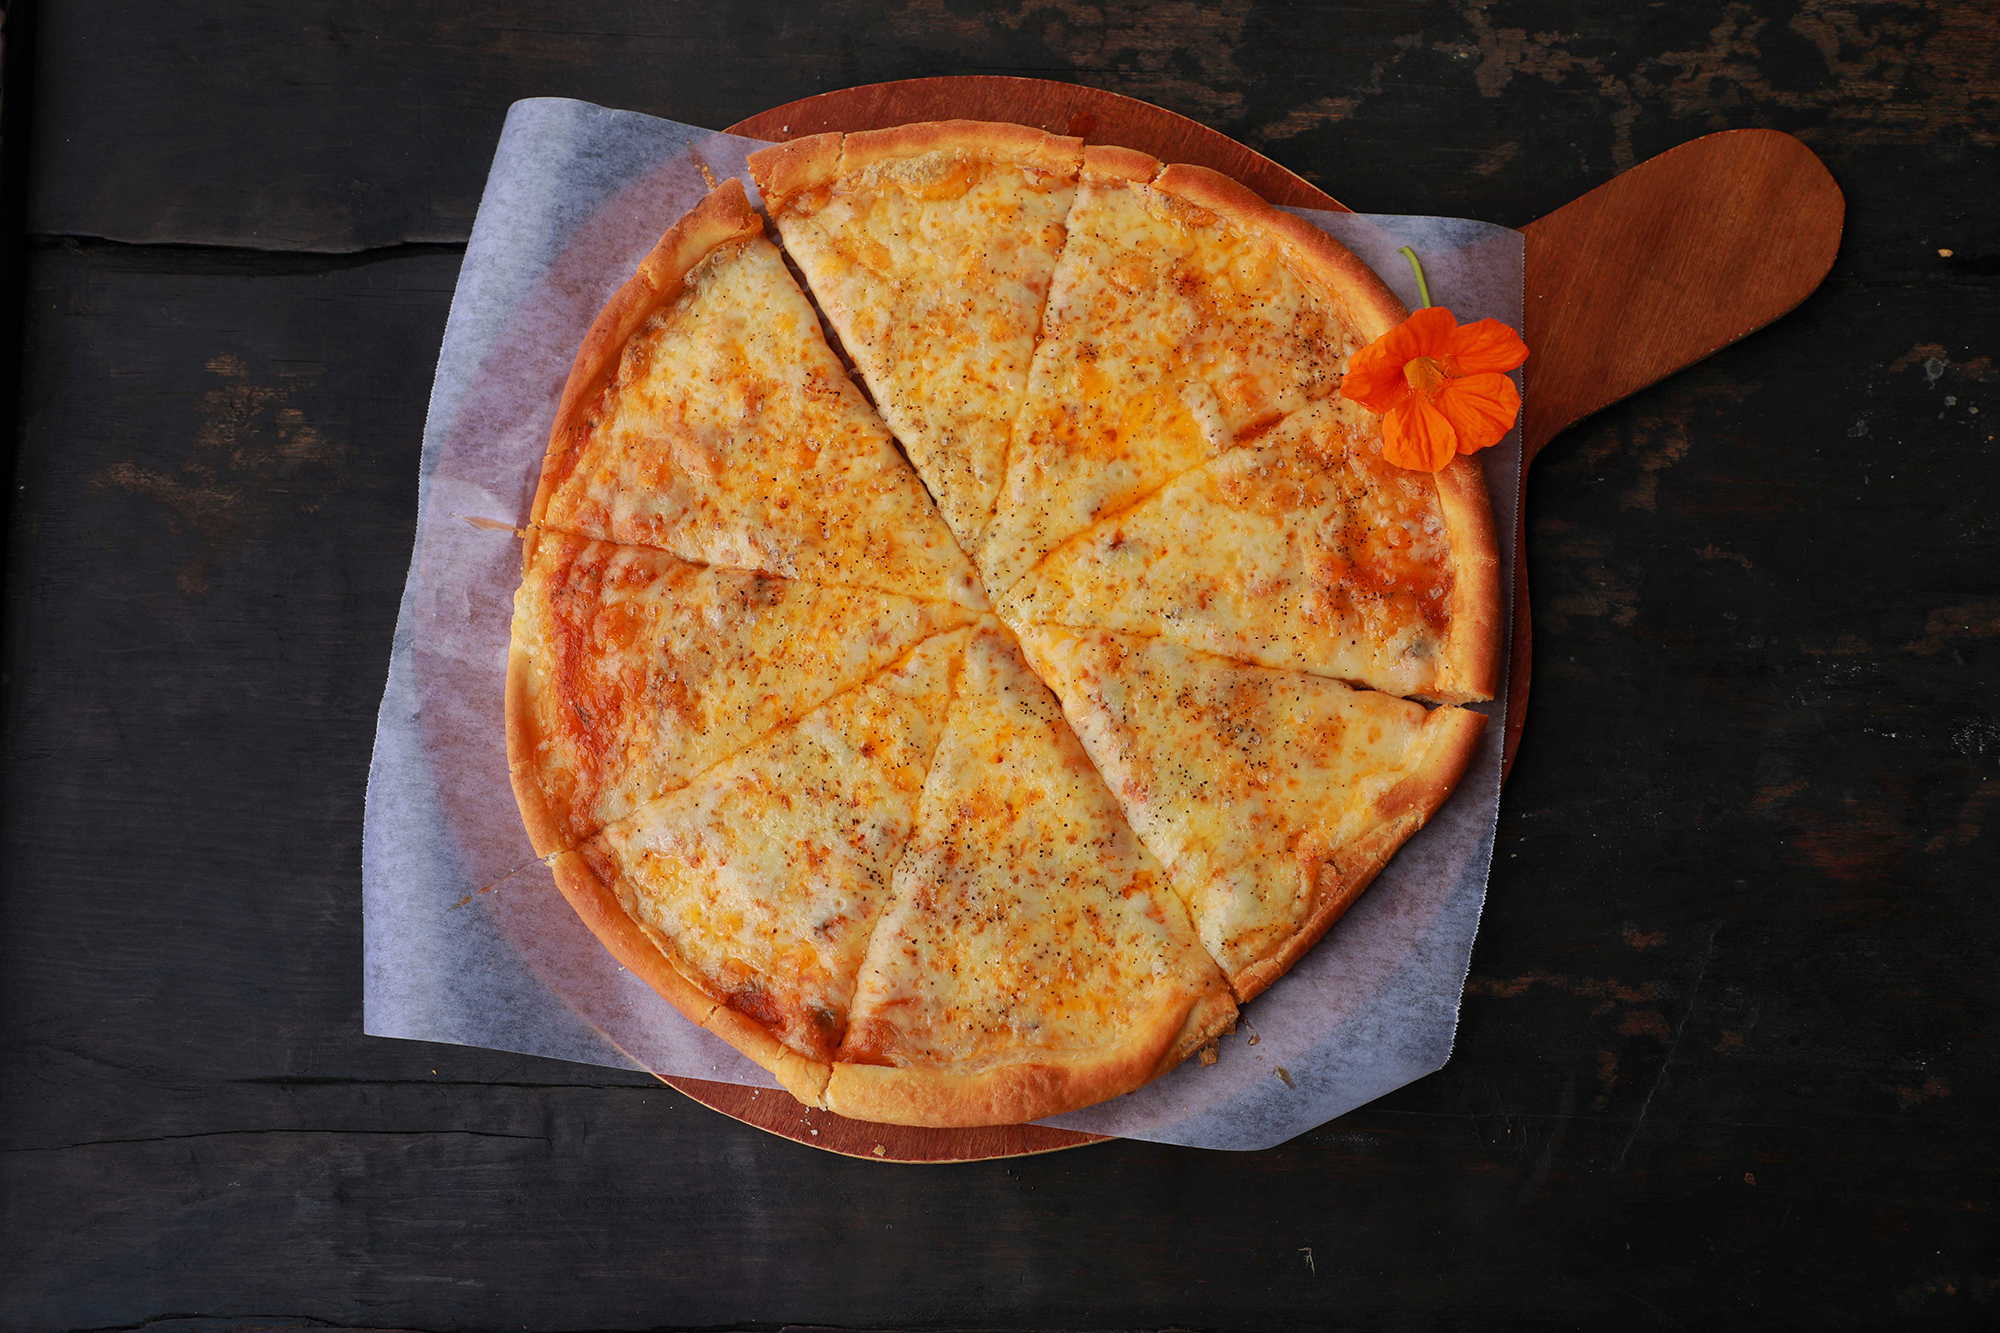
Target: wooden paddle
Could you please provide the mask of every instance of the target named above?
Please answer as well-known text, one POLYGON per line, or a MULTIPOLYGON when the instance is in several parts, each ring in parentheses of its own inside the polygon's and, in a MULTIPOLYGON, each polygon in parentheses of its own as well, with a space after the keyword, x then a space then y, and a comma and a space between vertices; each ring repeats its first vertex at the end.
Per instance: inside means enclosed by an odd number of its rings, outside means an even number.
MULTIPOLYGON (((1707 356, 1792 310, 1815 289, 1832 266, 1842 230, 1845 200, 1823 164, 1796 138, 1773 130, 1737 130, 1708 135, 1655 157, 1526 227, 1526 378, 1523 472, 1551 437, 1576 421, 1707 356)), ((729 127, 729 133, 775 141, 831 130, 851 131, 946 118, 1011 121, 1220 170, 1281 205, 1347 211, 1347 207, 1270 159, 1196 122, 1144 102, 1085 86, 1003 76, 964 76, 901 81, 833 91, 776 108, 729 127)), ((716 1110, 789 1139, 849 1155, 904 1162, 962 1161, 1043 1152, 1099 1141, 1102 1137, 1029 1125, 973 1130, 927 1130, 865 1124, 807 1108, 781 1092, 671 1077, 666 1082, 716 1110)), ((1532 661, 1524 513, 1513 536, 1514 610, 1505 764, 1511 770, 1526 712, 1532 661)))

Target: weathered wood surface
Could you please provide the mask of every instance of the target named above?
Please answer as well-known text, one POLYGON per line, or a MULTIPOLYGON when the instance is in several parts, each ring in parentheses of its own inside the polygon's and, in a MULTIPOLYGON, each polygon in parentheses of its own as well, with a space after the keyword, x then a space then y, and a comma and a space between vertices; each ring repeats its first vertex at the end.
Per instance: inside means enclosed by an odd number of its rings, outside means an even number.
POLYGON ((1996 478, 1996 21, 1983 5, 1578 7, 1488 4, 953 9, 597 6, 166 7, 42 12, 22 395, 6 579, 7 748, 0 962, 0 1326, 25 1329, 346 1325, 365 1328, 940 1327, 1977 1327, 1994 1309, 1996 810, 2000 805, 2000 478, 1996 478), (1766 124, 1802 135, 1847 192, 1848 234, 1830 282, 1785 320, 1554 440, 1529 481, 1537 712, 1503 802, 1499 857, 1452 1063, 1441 1073, 1272 1152, 1238 1157, 1120 1143, 972 1167, 879 1167, 784 1143, 616 1072, 359 1037, 359 816, 369 741, 413 519, 417 432, 453 276, 462 233, 504 104, 514 96, 564 92, 718 124, 829 85, 962 70, 1070 77, 1146 97, 1246 140, 1353 205, 1528 221, 1653 152, 1712 128, 1766 124), (249 252, 395 246, 359 256, 249 252))

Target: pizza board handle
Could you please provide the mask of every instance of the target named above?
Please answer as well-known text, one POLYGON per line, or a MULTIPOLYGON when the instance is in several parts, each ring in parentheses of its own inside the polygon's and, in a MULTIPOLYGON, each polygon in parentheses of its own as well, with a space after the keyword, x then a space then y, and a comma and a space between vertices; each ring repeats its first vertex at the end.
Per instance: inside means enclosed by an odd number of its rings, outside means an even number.
MULTIPOLYGON (((1791 311, 1818 287, 1832 266, 1844 226, 1844 197, 1825 166, 1803 142, 1780 131, 1749 129, 1710 134, 1658 155, 1526 227, 1526 378, 1523 474, 1547 441, 1569 425, 1712 354, 1791 311)), ((1525 512, 1516 533, 1513 637, 1503 775, 1515 759, 1528 699, 1532 634, 1525 553, 1525 512)))

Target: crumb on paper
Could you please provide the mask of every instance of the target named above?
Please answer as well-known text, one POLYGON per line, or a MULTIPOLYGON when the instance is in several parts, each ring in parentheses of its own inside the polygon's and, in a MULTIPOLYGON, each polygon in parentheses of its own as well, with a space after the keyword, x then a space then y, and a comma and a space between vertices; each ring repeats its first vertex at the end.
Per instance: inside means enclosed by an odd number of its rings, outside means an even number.
POLYGON ((1286 1087, 1295 1089, 1297 1084, 1287 1069, 1283 1067, 1276 1067, 1274 1071, 1277 1077, 1286 1087))
POLYGON ((1199 1049, 1198 1057, 1202 1067, 1210 1067, 1217 1063, 1219 1056, 1219 1043, 1215 1040, 1211 1040, 1199 1049))

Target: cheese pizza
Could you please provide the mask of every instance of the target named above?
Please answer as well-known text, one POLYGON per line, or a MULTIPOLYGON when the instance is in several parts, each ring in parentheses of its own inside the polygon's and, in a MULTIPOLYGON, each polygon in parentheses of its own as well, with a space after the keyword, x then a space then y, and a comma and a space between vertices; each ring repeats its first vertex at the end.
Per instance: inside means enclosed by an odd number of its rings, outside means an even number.
POLYGON ((1450 793, 1476 749, 1495 681, 1499 592, 1491 521, 1479 468, 1463 456, 1434 476, 1384 462, 1380 420, 1337 394, 1349 358, 1404 317, 1389 290, 1337 242, 1217 174, 1019 126, 949 122, 795 140, 750 159, 777 244, 737 181, 726 181, 668 233, 592 324, 565 387, 527 526, 506 700, 510 770, 527 831, 573 906, 615 956, 687 1015, 760 1063, 802 1102, 861 1119, 916 1125, 1011 1124, 1085 1106, 1144 1085, 1233 1027, 1239 1009, 1301 958, 1450 793))

